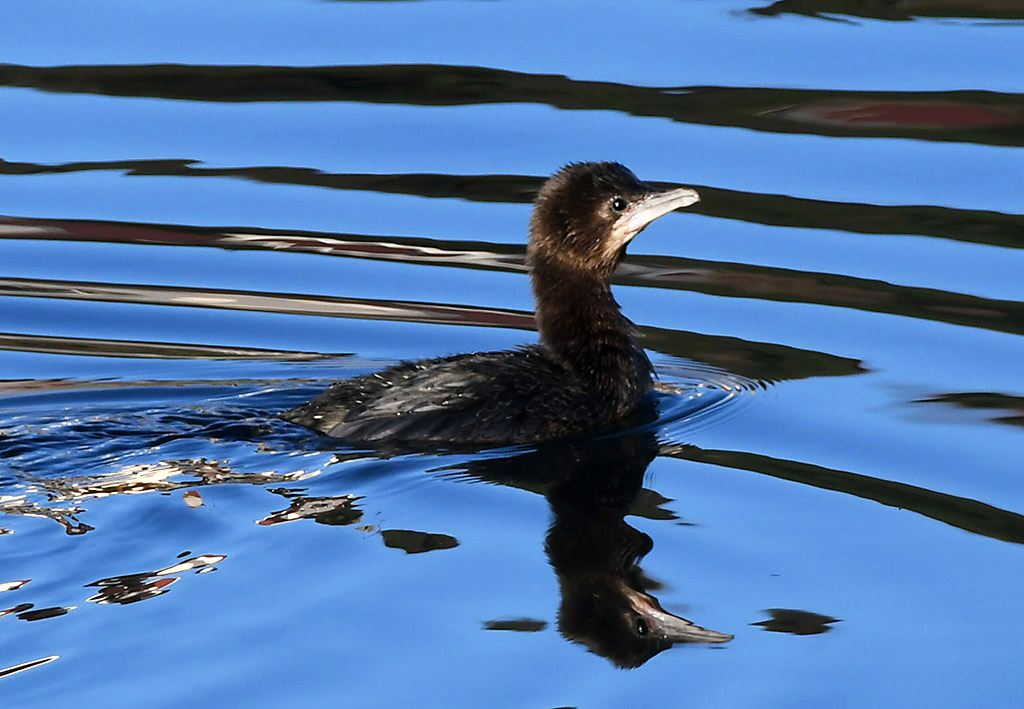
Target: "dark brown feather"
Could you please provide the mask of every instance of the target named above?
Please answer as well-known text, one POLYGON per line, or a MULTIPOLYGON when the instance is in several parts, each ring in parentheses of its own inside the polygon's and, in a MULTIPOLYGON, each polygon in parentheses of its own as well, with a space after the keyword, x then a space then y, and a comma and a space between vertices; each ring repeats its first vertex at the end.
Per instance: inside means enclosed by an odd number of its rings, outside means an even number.
POLYGON ((635 200, 653 191, 618 163, 577 163, 564 168, 546 182, 537 197, 530 223, 529 257, 540 343, 509 351, 466 354, 399 364, 386 370, 335 383, 323 395, 281 415, 286 419, 347 442, 371 444, 429 443, 446 446, 511 444, 542 441, 607 429, 637 411, 652 385, 652 368, 646 355, 635 339, 633 324, 622 315, 607 283, 626 247, 609 243, 613 226, 621 216, 614 199, 635 200))

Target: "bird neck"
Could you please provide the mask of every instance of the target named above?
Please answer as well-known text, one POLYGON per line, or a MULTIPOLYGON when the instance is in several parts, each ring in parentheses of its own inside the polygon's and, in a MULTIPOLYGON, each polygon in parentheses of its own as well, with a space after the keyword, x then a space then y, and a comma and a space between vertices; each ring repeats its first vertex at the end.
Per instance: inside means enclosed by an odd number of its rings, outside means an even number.
POLYGON ((536 306, 536 318, 541 344, 549 355, 562 366, 583 386, 609 405, 611 415, 620 416, 632 410, 652 385, 652 368, 646 355, 635 339, 633 324, 623 316, 606 280, 601 276, 540 259, 533 258, 532 283, 536 306))

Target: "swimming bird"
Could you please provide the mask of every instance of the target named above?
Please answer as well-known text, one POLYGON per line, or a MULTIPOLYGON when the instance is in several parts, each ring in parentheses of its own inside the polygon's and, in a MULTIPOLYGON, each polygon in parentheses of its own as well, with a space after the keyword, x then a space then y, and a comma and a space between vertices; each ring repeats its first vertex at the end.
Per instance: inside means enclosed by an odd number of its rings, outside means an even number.
POLYGON ((635 327, 621 312, 608 283, 632 239, 657 218, 700 200, 694 189, 657 190, 640 181, 628 168, 616 162, 586 162, 566 165, 545 182, 535 200, 529 226, 528 259, 540 342, 507 351, 472 353, 401 363, 384 370, 333 383, 322 395, 281 415, 284 419, 352 444, 378 445, 493 446, 544 441, 609 430, 626 422, 639 411, 654 382, 652 365, 636 338, 635 327))

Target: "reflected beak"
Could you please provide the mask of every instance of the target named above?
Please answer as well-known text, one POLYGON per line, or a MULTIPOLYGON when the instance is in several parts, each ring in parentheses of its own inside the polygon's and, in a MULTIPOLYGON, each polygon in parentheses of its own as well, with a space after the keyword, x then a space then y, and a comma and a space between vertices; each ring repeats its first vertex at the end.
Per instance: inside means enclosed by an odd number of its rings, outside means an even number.
POLYGON ((622 218, 612 229, 616 249, 623 247, 652 222, 662 216, 672 211, 689 206, 699 201, 699 195, 695 190, 687 188, 680 188, 662 192, 652 192, 638 201, 624 214, 622 218))
POLYGON ((658 633, 671 642, 676 643, 682 642, 697 643, 724 643, 733 639, 733 635, 719 632, 701 627, 684 618, 679 617, 660 609, 652 609, 646 616, 653 631, 658 633))
POLYGON ((625 592, 634 610, 644 617, 649 624, 652 632, 673 643, 687 642, 692 643, 724 643, 733 639, 733 635, 704 628, 684 618, 675 615, 661 608, 657 601, 643 592, 628 588, 625 592))

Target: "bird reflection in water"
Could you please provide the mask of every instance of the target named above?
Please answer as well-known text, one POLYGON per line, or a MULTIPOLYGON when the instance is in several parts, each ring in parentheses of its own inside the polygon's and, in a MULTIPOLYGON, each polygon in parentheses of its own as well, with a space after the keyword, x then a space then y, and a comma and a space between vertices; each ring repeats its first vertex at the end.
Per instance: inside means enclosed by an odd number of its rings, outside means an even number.
POLYGON ((189 571, 202 573, 214 570, 215 565, 227 559, 226 555, 217 555, 205 554, 184 559, 172 565, 156 571, 124 575, 102 579, 87 585, 100 588, 97 592, 85 600, 102 605, 111 604, 125 605, 152 598, 167 592, 170 586, 180 580, 180 575, 189 571))
POLYGON ((356 504, 360 498, 350 494, 326 497, 314 497, 303 495, 302 491, 285 488, 268 489, 272 493, 283 497, 291 504, 286 509, 275 511, 257 522, 262 526, 269 526, 304 519, 312 519, 319 523, 334 526, 342 526, 355 524, 361 521, 363 514, 356 504))
POLYGON ((543 492, 554 516, 546 538, 545 550, 558 578, 561 594, 558 624, 561 635, 624 668, 636 668, 677 643, 725 643, 734 636, 706 629, 663 609, 649 590, 651 584, 644 576, 638 562, 654 548, 651 537, 627 524, 624 517, 639 508, 644 472, 659 451, 654 433, 644 432, 598 439, 549 443, 521 455, 474 461, 461 467, 464 472, 478 479, 543 492))

